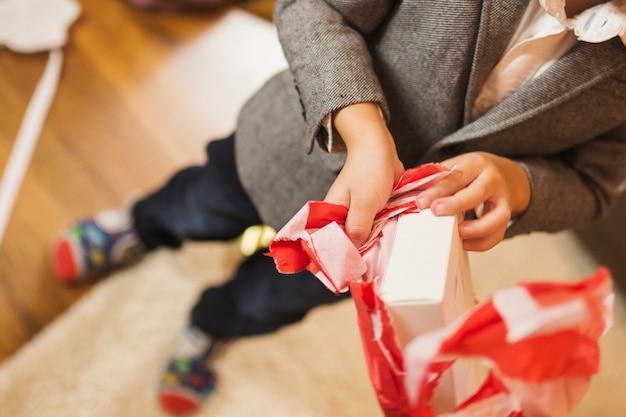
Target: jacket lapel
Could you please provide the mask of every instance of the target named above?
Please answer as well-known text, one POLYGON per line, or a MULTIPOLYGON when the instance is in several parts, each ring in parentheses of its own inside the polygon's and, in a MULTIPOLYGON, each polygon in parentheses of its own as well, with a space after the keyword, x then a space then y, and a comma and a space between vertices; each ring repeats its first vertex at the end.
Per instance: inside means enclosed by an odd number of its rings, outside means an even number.
POLYGON ((486 136, 514 125, 522 123, 540 113, 578 95, 582 91, 594 85, 626 67, 626 48, 619 39, 615 38, 599 44, 580 42, 565 56, 557 62, 539 78, 525 85, 491 109, 487 113, 436 144, 435 148, 440 148, 447 145, 486 136))
POLYGON ((474 102, 487 78, 502 56, 519 24, 528 5, 529 0, 484 0, 482 6, 480 26, 477 38, 476 48, 471 70, 465 104, 465 121, 469 120, 469 116, 474 102))

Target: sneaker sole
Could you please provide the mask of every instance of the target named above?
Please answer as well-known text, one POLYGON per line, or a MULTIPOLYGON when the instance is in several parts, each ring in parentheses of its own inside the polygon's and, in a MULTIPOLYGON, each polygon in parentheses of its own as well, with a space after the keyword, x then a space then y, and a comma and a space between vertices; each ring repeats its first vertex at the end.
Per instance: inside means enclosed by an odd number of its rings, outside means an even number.
POLYGON ((199 399, 183 390, 170 389, 162 389, 159 393, 159 403, 164 410, 171 414, 183 416, 191 414, 198 410, 200 403, 199 399))
POLYGON ((52 250, 52 262, 54 274, 61 282, 68 283, 74 283, 80 281, 80 277, 83 271, 82 264, 71 241, 66 236, 62 236, 57 239, 57 241, 52 250))

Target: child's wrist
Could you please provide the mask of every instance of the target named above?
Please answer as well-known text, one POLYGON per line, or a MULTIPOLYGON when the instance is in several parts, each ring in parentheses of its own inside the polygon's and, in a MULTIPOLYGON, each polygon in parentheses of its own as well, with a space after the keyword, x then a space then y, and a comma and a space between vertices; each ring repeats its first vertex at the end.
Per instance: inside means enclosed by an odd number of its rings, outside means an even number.
POLYGON ((393 140, 387 128, 382 112, 376 103, 370 102, 364 102, 351 105, 338 110, 334 114, 334 127, 341 136, 348 151, 361 145, 374 146, 382 144, 387 145, 391 144, 395 147, 393 140))

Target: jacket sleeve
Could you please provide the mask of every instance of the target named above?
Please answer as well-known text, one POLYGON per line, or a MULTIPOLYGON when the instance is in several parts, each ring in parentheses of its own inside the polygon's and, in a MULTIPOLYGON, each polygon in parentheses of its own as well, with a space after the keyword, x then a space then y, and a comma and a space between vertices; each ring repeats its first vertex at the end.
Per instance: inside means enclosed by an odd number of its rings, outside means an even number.
POLYGON ((324 129, 321 128, 323 119, 333 111, 351 104, 370 101, 378 103, 388 121, 388 107, 372 64, 372 60, 364 38, 371 35, 386 17, 394 3, 390 0, 367 1, 345 0, 278 0, 274 12, 274 18, 281 43, 299 95, 306 124, 306 139, 309 152, 317 139, 324 148, 324 129))
POLYGON ((601 136, 572 148, 562 153, 546 158, 530 157, 519 160, 528 172, 531 185, 531 200, 527 211, 507 229, 506 237, 538 230, 553 232, 578 227, 606 215, 615 198, 626 188, 626 124, 622 124, 601 136))

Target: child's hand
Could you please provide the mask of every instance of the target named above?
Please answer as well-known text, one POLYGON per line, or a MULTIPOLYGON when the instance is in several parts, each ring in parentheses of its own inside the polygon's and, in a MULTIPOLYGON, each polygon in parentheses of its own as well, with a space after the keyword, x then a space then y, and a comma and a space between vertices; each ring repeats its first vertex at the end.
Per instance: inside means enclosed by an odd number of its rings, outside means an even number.
POLYGON ((375 214, 384 207, 388 200, 395 182, 404 170, 403 165, 395 155, 382 155, 372 146, 361 151, 349 152, 345 165, 328 192, 325 201, 348 207, 348 212, 345 229, 356 247, 363 245, 370 234, 375 214))
POLYGON ((492 248, 503 239, 508 223, 512 217, 523 213, 528 206, 530 199, 530 185, 526 172, 522 166, 512 160, 483 152, 474 152, 461 155, 442 162, 443 165, 454 169, 451 174, 418 196, 418 203, 421 209, 429 207, 435 215, 450 215, 475 210, 478 218, 461 222, 459 226, 459 232, 466 250, 475 251, 485 251, 492 248))
POLYGON ((347 147, 347 157, 345 165, 326 195, 325 201, 342 205, 348 208, 345 230, 357 248, 365 243, 370 234, 375 214, 386 205, 395 182, 405 170, 397 155, 395 144, 376 105, 372 103, 360 103, 340 110, 335 117, 335 127, 342 137, 347 147))

